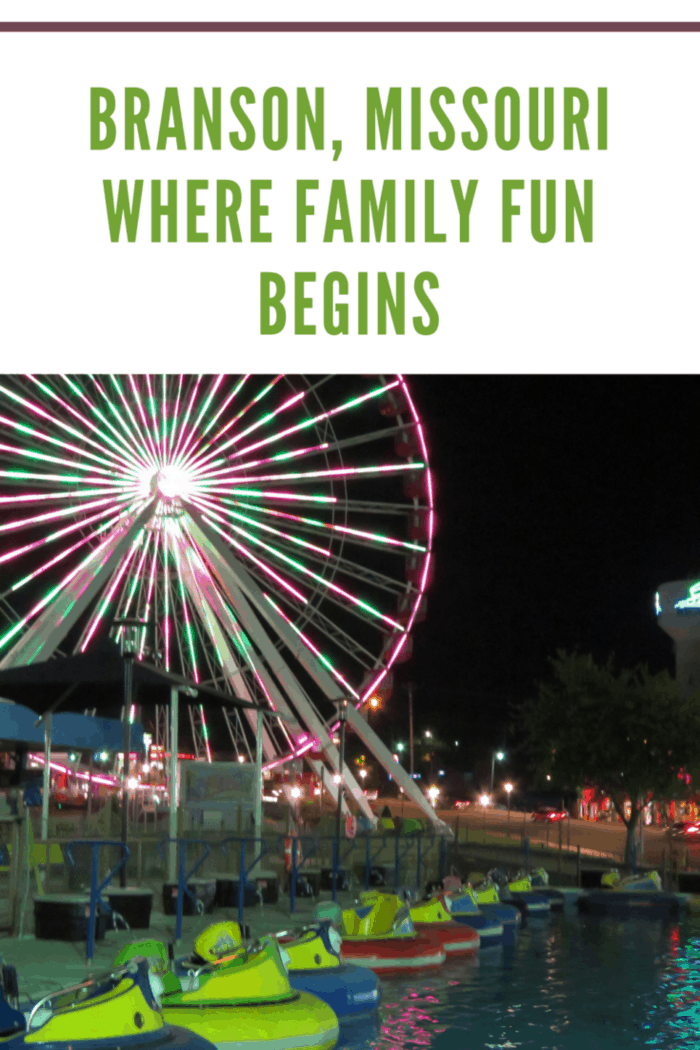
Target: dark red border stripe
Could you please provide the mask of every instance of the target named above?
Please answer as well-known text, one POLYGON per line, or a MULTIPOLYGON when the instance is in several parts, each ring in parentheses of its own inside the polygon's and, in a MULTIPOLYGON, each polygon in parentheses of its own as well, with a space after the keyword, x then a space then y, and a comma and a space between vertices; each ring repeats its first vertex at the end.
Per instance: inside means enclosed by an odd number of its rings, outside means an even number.
POLYGON ((700 22, 264 22, 77 22, 0 22, 0 32, 9 33, 632 33, 700 33, 700 22))

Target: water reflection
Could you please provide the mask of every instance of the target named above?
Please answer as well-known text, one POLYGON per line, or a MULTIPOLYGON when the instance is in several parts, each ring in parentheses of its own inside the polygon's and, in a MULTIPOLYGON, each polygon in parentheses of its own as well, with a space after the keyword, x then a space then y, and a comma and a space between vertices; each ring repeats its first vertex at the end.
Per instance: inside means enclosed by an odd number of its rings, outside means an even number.
POLYGON ((362 1030, 358 1024, 342 1032, 340 1046, 348 1050, 400 1050, 420 1047, 429 1050, 617 1050, 636 1046, 667 1050, 695 1050, 700 1044, 700 921, 689 921, 680 926, 645 920, 618 921, 562 913, 539 925, 524 928, 513 947, 483 950, 475 959, 455 961, 435 973, 383 980, 383 999, 378 1018, 362 1030))

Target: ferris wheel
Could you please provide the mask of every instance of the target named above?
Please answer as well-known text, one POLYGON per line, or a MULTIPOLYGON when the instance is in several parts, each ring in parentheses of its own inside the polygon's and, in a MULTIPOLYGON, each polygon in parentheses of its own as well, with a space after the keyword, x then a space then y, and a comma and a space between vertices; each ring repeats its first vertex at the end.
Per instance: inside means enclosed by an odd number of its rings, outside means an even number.
MULTIPOLYGON (((411 628, 424 615, 434 526, 433 487, 423 426, 403 376, 5 375, 0 380, 0 604, 9 622, 0 629, 0 668, 46 660, 57 652, 85 652, 107 634, 119 640, 121 619, 134 618, 143 622, 137 655, 199 684, 266 705, 263 754, 269 766, 322 749, 333 764, 332 729, 337 701, 344 697, 360 710, 377 691, 390 688, 392 665, 410 656, 411 628)), ((243 739, 252 731, 237 720, 243 739)))

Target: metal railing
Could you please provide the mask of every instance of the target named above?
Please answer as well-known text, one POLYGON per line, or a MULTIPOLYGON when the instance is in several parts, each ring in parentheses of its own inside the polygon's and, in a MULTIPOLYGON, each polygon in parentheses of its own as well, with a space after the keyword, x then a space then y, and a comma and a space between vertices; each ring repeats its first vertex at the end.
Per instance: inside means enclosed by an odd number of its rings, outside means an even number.
POLYGON ((126 863, 130 852, 127 846, 120 841, 112 840, 75 840, 65 845, 65 852, 69 865, 76 866, 76 862, 73 854, 74 849, 79 846, 85 846, 90 847, 91 853, 90 878, 90 895, 88 929, 86 951, 86 957, 89 964, 94 957, 95 933, 98 903, 109 914, 113 916, 118 915, 101 897, 101 892, 109 883, 113 877, 126 863), (118 862, 108 873, 102 882, 98 882, 99 876, 99 857, 101 848, 110 846, 118 847, 122 852, 118 862))

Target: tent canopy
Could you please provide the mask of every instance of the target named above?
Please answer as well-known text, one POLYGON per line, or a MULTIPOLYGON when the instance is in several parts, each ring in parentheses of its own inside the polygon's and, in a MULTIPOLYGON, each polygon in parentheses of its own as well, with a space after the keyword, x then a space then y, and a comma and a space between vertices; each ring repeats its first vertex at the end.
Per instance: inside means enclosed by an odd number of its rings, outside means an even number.
MULTIPOLYGON (((123 747, 123 722, 119 720, 93 717, 75 713, 65 712, 53 715, 51 731, 52 747, 60 749, 89 749, 95 751, 121 751, 123 747)), ((44 750, 44 725, 36 726, 37 714, 23 705, 5 700, 0 700, 0 742, 34 744, 44 750)), ((131 726, 131 744, 134 751, 143 751, 143 726, 134 722, 131 726)))
MULTIPOLYGON (((118 709, 123 703, 124 658, 115 642, 107 637, 94 649, 86 653, 0 670, 0 696, 26 704, 43 716, 59 708, 81 712, 87 707, 102 711, 118 709)), ((163 703, 163 693, 173 688, 196 689, 199 701, 204 702, 210 698, 231 706, 269 711, 269 707, 242 700, 209 686, 194 683, 177 674, 167 671, 141 660, 133 659, 134 693, 139 686, 147 690, 149 701, 163 703)))

